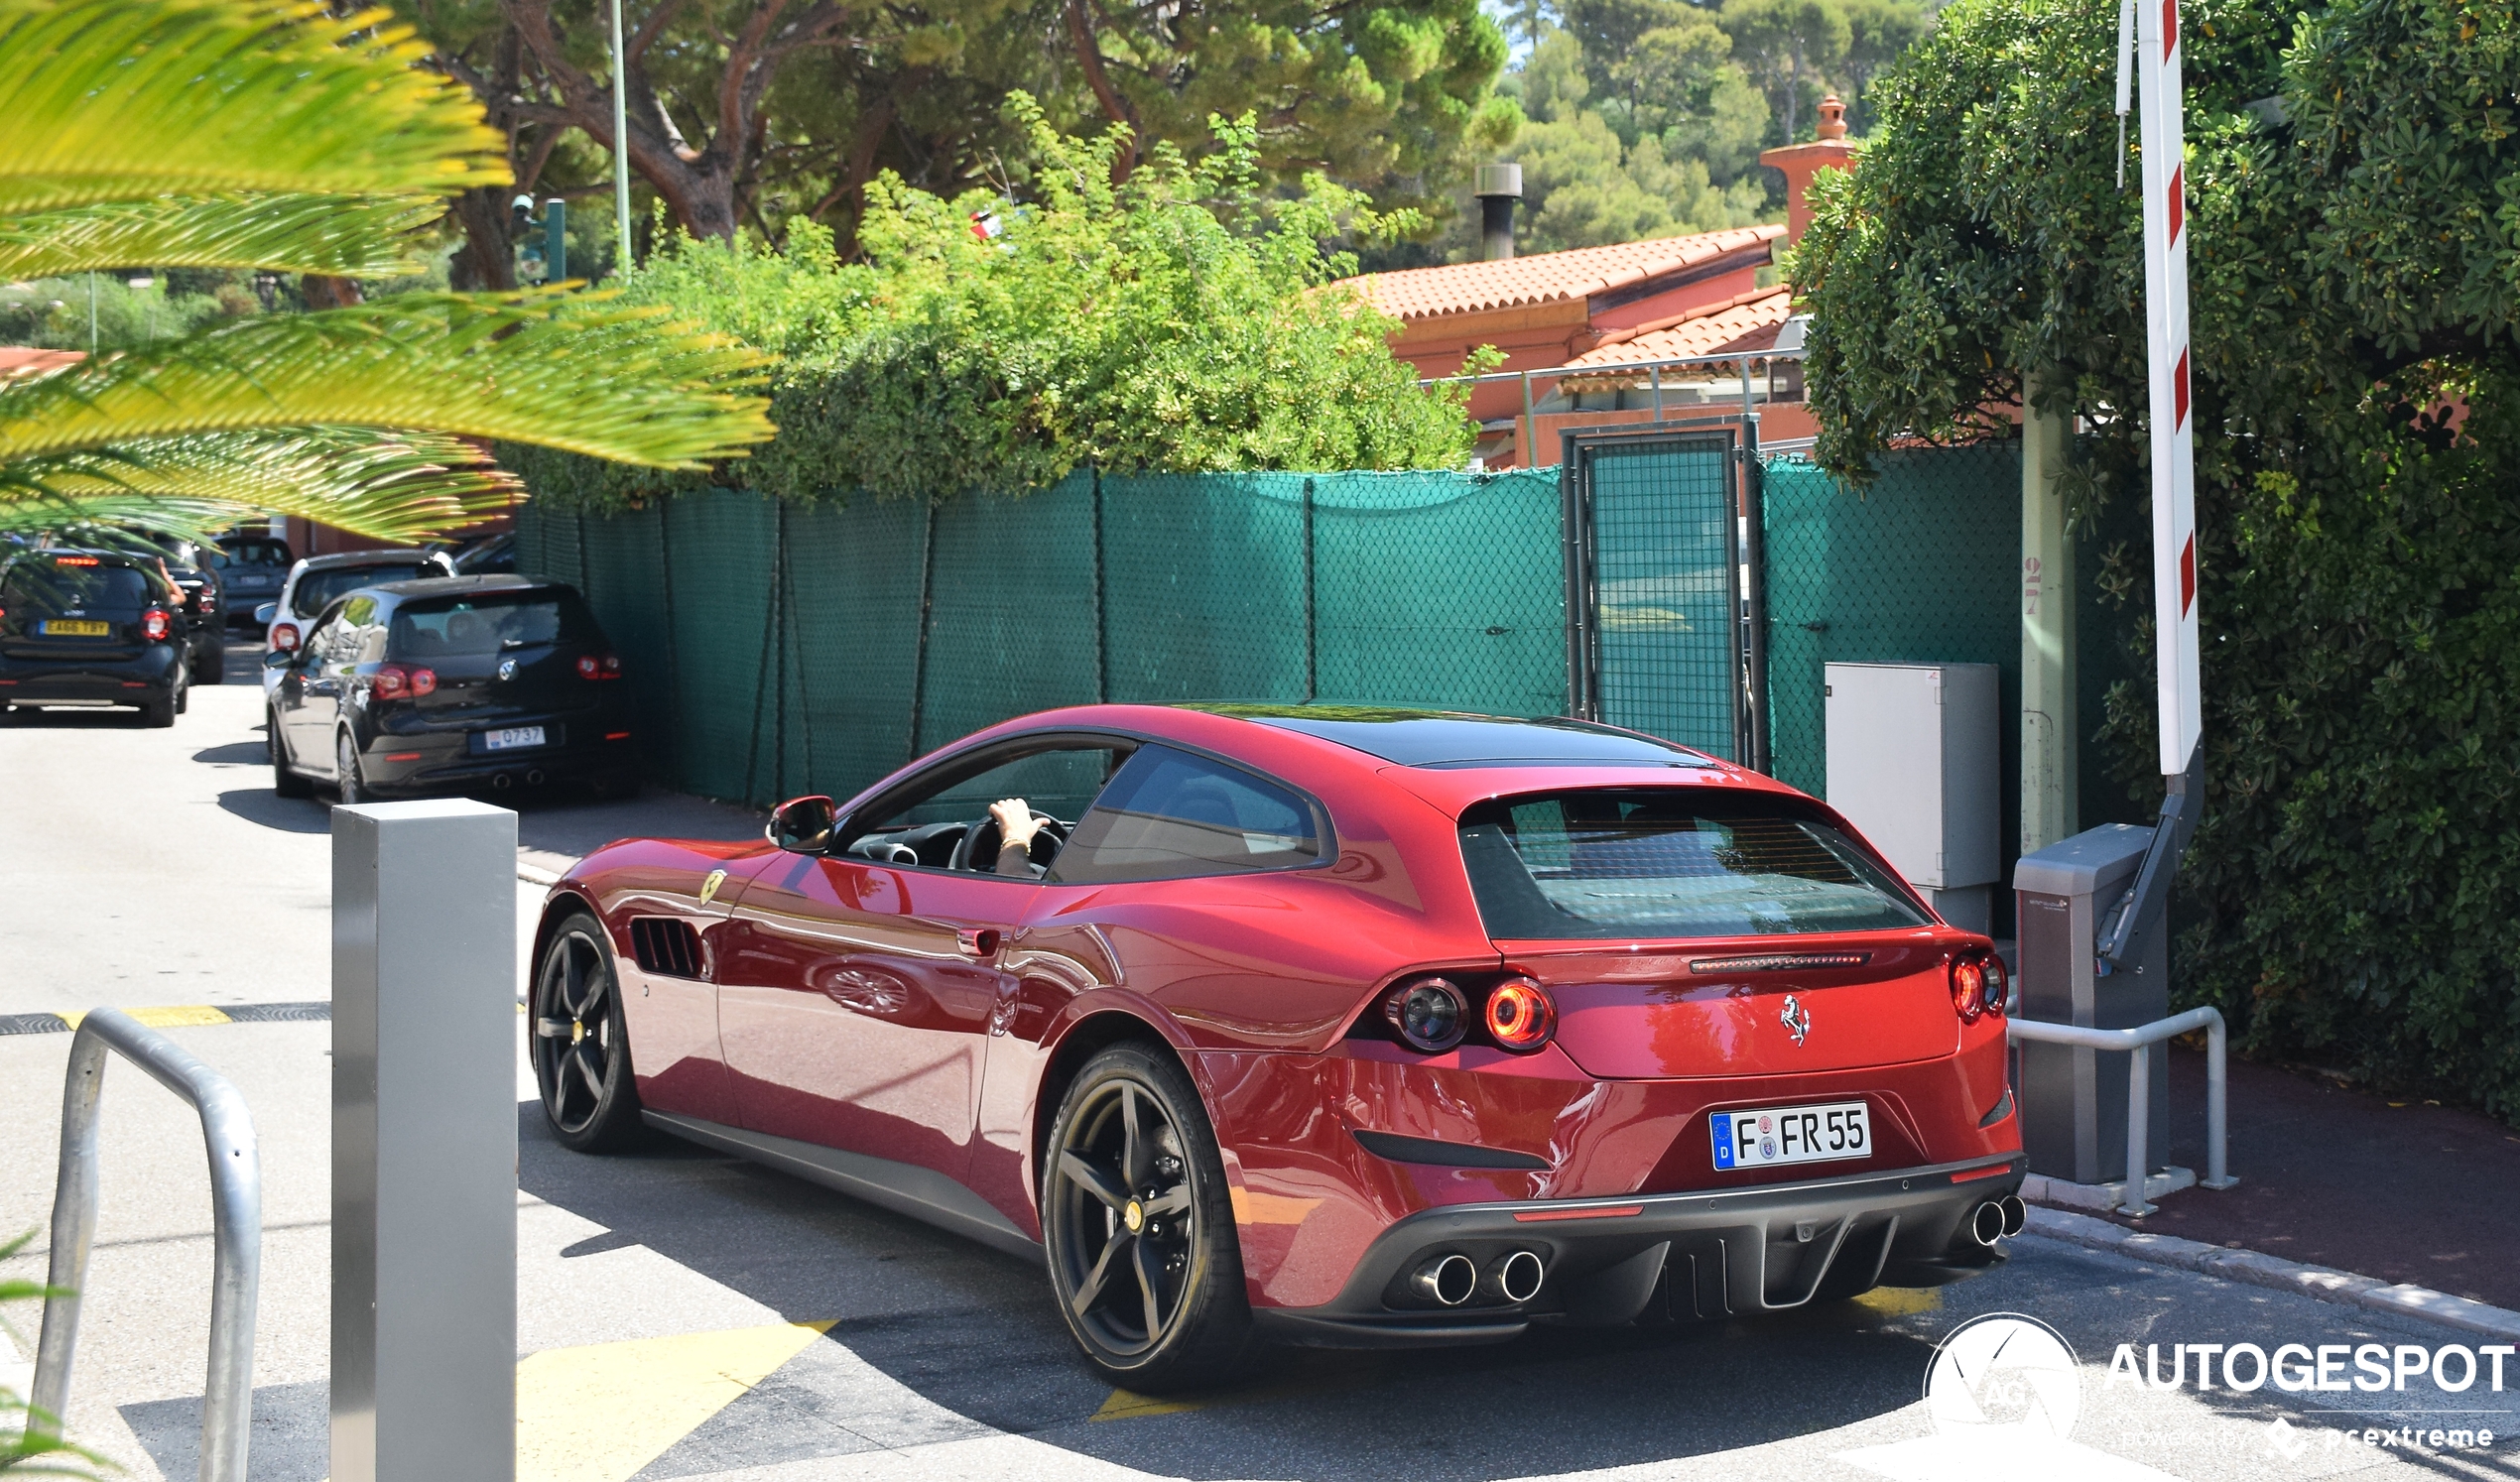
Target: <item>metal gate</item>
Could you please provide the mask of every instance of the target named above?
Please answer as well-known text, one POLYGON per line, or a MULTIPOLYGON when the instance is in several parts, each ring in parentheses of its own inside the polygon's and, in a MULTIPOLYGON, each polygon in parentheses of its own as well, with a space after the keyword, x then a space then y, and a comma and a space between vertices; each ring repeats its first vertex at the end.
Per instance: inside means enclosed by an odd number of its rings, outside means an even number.
POLYGON ((1756 678, 1763 670, 1759 537, 1755 420, 1734 417, 1566 434, 1565 493, 1571 687, 1575 715, 1641 731, 1765 771, 1768 765, 1764 708, 1756 678))

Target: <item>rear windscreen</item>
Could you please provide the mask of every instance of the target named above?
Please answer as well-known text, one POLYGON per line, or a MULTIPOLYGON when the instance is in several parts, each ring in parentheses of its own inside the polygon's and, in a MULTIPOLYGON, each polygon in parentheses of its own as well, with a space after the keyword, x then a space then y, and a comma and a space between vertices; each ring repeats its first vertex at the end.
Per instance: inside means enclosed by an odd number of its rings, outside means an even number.
POLYGON ((331 568, 302 573, 291 596, 291 607, 296 616, 304 618, 317 615, 335 598, 362 587, 439 573, 434 566, 426 569, 415 563, 331 568))
POLYGON ((441 598, 403 605, 395 612, 387 644, 388 658, 414 660, 458 656, 482 656, 565 641, 595 642, 598 636, 591 618, 574 597, 547 590, 507 593, 487 593, 456 599, 441 598))
POLYGON ((39 556, 14 564, 0 588, 0 609, 40 618, 75 611, 138 611, 151 601, 151 586, 143 572, 131 567, 80 563, 60 564, 39 556))
POLYGON ((209 555, 210 563, 223 569, 241 569, 254 568, 283 570, 293 562, 288 548, 276 541, 247 541, 233 544, 209 555))
POLYGON ((1464 861, 1488 933, 1506 939, 1578 939, 1785 934, 1908 927, 1929 924, 1883 868, 1837 830, 1811 814, 1772 800, 1711 797, 1695 790, 1579 791, 1493 801, 1469 810, 1459 825, 1464 861))

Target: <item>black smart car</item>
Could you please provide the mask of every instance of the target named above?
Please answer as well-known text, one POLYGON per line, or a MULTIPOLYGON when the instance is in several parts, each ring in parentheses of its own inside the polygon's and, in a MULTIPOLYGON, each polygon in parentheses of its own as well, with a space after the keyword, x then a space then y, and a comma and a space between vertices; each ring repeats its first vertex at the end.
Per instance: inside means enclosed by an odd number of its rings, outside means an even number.
POLYGON ((106 551, 46 549, 12 555, 0 568, 0 711, 11 707, 119 705, 139 707, 148 726, 170 726, 186 706, 190 678, 188 649, 190 634, 181 593, 156 557, 106 551))
POLYGON ((345 803, 383 796, 586 783, 610 794, 636 789, 636 756, 620 660, 576 593, 566 585, 509 575, 405 580, 360 588, 337 598, 320 613, 297 651, 269 654, 264 664, 278 673, 268 718, 275 791, 283 797, 307 797, 319 782, 334 786, 345 803))

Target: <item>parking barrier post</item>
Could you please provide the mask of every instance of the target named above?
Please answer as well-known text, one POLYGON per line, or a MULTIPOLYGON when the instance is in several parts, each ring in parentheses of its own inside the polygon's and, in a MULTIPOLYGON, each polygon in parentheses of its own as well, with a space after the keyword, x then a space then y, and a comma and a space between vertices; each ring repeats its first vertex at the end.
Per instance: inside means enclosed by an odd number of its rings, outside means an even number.
MULTIPOLYGON (((2013 1043, 2043 1043, 2096 1050, 2135 1051, 2201 1028, 2207 1033, 2207 1172, 2200 1186, 2220 1191, 2235 1186, 2238 1180, 2227 1173, 2227 1028, 2219 1012, 2208 1005, 2136 1027, 2108 1030, 2015 1018, 2007 1020, 2007 1037, 2013 1043)), ((2145 1196, 2145 1181, 2149 1172, 2150 1055, 2139 1052, 2129 1054, 2129 1103, 2127 1111, 2127 1175, 2120 1213, 2138 1217, 2157 1211, 2145 1196)))
POLYGON ((113 1008, 101 1008, 82 1016, 68 1059, 47 1285, 54 1290, 46 1301, 30 1400, 29 1429, 57 1436, 64 1417, 81 1304, 99 1209, 98 1116, 107 1051, 119 1052, 193 1107, 200 1120, 207 1154, 213 1215, 213 1278, 207 1366, 197 1474, 202 1482, 245 1482, 250 1423, 252 1348, 258 1296, 261 1219, 258 1146, 249 1111, 232 1084, 176 1044, 113 1008))
POLYGON ((333 1174, 330 1457, 333 1482, 512 1482, 515 1472, 517 1057, 515 814, 467 800, 352 805, 333 809, 333 1174))

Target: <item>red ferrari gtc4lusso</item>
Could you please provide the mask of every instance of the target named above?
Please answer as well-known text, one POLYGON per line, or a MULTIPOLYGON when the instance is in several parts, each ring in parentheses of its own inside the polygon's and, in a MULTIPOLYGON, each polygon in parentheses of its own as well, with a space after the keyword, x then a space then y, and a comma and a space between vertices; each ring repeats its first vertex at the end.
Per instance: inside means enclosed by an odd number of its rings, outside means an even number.
POLYGON ((778 809, 765 844, 624 840, 590 855, 555 887, 539 928, 531 1028, 544 1105, 562 1143, 592 1152, 648 1126, 769 1165, 1044 1263, 1061 1310, 1087 1357, 1115 1382, 1141 1391, 1213 1380, 1260 1339, 1337 1347, 1498 1342, 1540 1323, 1603 1325, 1742 1316, 1989 1269, 2022 1221, 2020 1139, 2005 1068, 2005 975, 1986 938, 1944 924, 1828 806, 1763 777, 1642 735, 1579 722, 1336 707, 1100 705, 1048 712, 991 727, 898 772, 848 803, 802 798, 778 809))

